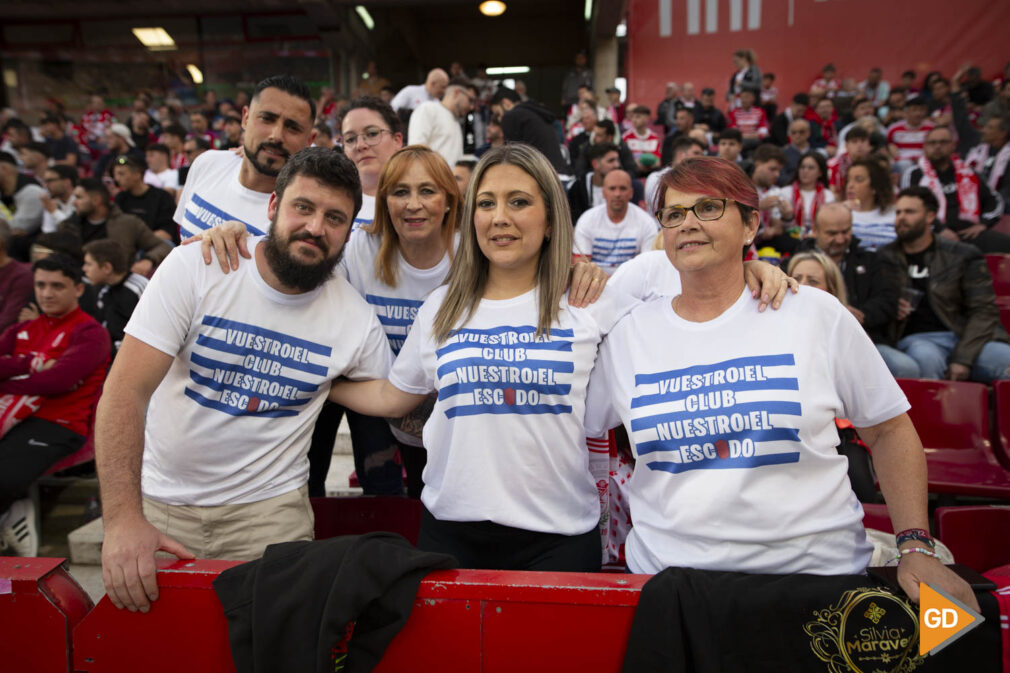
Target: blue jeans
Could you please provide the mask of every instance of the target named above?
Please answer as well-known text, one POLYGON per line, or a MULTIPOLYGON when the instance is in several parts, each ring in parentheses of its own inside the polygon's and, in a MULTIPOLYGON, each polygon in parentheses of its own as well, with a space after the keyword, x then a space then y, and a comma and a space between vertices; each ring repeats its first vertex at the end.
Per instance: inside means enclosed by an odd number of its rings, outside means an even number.
MULTIPOLYGON (((877 348, 892 374, 897 378, 944 379, 946 374, 949 356, 957 345, 958 337, 952 332, 926 332, 909 335, 899 340, 897 349, 892 347, 878 344, 877 348)), ((1010 378, 1006 371, 1010 363, 1010 344, 992 341, 986 343, 973 363, 970 376, 971 380, 988 384, 994 380, 1010 378)))

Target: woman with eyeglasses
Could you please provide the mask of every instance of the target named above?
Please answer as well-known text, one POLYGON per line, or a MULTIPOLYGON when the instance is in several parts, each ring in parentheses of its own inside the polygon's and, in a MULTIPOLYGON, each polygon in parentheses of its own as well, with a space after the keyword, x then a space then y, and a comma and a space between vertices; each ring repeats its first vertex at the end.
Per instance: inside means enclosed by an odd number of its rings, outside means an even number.
POLYGON ((760 573, 858 574, 864 572, 872 552, 862 525, 862 510, 847 479, 847 460, 838 454, 834 417, 849 418, 871 450, 900 545, 899 583, 917 601, 920 580, 945 589, 973 607, 977 605, 969 586, 934 558, 926 508, 926 467, 922 446, 905 411, 910 407, 874 347, 852 315, 829 294, 802 287, 779 311, 758 313, 746 292, 742 259, 760 225, 756 187, 736 165, 718 157, 688 158, 664 176, 657 208, 667 256, 681 276, 682 292, 639 305, 612 330, 601 347, 587 399, 587 430, 595 435, 623 422, 638 460, 630 484, 630 506, 634 525, 626 546, 628 565, 633 572, 655 573, 669 566, 760 573))
POLYGON ((403 146, 403 131, 401 121, 391 107, 380 99, 372 96, 365 96, 351 101, 338 123, 341 133, 343 151, 356 165, 362 185, 362 206, 354 221, 354 229, 369 225, 374 219, 377 187, 386 162, 403 146))

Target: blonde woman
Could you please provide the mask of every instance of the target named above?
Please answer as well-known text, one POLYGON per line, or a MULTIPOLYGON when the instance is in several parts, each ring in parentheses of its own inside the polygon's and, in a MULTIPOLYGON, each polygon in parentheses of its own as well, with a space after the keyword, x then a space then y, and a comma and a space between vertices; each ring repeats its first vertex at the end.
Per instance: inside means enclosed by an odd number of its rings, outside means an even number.
POLYGON ((797 280, 799 284, 817 288, 825 291, 834 296, 844 305, 848 306, 846 287, 840 269, 830 258, 818 251, 807 251, 792 256, 789 261, 787 271, 788 275, 797 280))

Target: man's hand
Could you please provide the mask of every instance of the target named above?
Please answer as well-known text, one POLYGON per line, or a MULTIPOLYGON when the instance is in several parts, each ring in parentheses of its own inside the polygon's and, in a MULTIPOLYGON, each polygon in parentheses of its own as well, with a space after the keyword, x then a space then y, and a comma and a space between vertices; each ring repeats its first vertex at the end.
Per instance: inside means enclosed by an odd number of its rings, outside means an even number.
POLYGON ((34 303, 30 303, 22 308, 19 313, 17 318, 18 322, 23 322, 36 319, 41 314, 38 308, 34 303))
POLYGON ((978 237, 979 234, 986 230, 985 225, 978 223, 956 232, 957 235, 963 240, 973 240, 978 237))
POLYGON ((950 363, 946 373, 946 379, 953 381, 966 381, 970 378, 971 368, 959 363, 950 363))
POLYGON ((57 204, 54 198, 50 194, 46 193, 39 193, 39 199, 43 207, 47 212, 52 213, 57 209, 57 204))
POLYGON ((779 205, 780 198, 776 195, 767 195, 759 201, 758 206, 760 210, 766 210, 771 209, 779 205))
POLYGON ((154 266, 153 262, 149 259, 141 259, 134 263, 131 269, 132 272, 147 277, 153 272, 154 266))
POLYGON ((899 298, 898 303, 898 309, 897 318, 899 321, 907 318, 914 311, 911 305, 905 298, 899 298))
POLYGON ((156 580, 155 551, 163 551, 173 554, 181 559, 194 559, 193 555, 178 542, 161 533, 143 517, 119 522, 107 520, 102 551, 102 575, 107 594, 114 605, 120 609, 125 608, 131 611, 149 612, 150 602, 158 599, 158 588, 156 580))
POLYGON ((237 221, 228 221, 214 227, 182 241, 182 245, 187 245, 200 241, 204 262, 209 266, 212 262, 212 252, 217 255, 221 269, 226 275, 231 270, 237 270, 239 265, 239 255, 248 259, 252 258, 245 241, 249 235, 245 225, 237 221))
POLYGON ((944 238, 949 241, 954 242, 959 242, 960 238, 957 233, 952 230, 948 228, 944 228, 946 229, 941 230, 938 235, 944 238))
POLYGON ((851 306, 846 306, 850 312, 856 318, 860 325, 863 325, 865 320, 865 316, 864 312, 856 308, 851 306))
POLYGON ((784 273, 780 268, 762 261, 749 261, 744 263, 744 270, 745 282, 751 291, 752 297, 759 299, 758 311, 762 312, 770 305, 774 310, 778 310, 788 291, 792 290, 794 294, 798 292, 799 283, 784 273))
POLYGON ((919 583, 926 583, 932 587, 946 592, 977 612, 980 608, 973 591, 967 582, 937 560, 920 553, 912 553, 904 556, 899 563, 897 576, 899 584, 913 602, 919 603, 920 598, 919 583))
POLYGON ((573 264, 568 300, 572 307, 581 308, 596 302, 600 297, 609 278, 601 268, 592 262, 584 261, 579 261, 573 264))

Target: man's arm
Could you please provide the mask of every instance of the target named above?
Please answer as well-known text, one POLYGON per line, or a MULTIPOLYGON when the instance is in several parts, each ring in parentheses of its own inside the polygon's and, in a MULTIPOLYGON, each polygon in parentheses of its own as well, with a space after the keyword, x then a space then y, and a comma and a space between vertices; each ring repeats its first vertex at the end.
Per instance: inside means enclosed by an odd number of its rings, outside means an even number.
POLYGON ((154 226, 154 233, 161 238, 172 241, 178 241, 178 227, 174 221, 175 204, 172 196, 167 190, 161 189, 161 194, 159 197, 155 213, 154 226))
POLYGON ((884 268, 875 254, 866 256, 862 261, 865 265, 870 292, 863 302, 860 297, 852 296, 853 301, 852 305, 864 313, 863 328, 868 331, 878 328, 884 329, 897 318, 897 306, 900 295, 900 290, 891 280, 890 276, 884 272, 884 268))
POLYGON ((15 213, 10 224, 13 234, 29 234, 37 232, 41 227, 43 207, 39 196, 46 192, 42 187, 30 185, 22 188, 14 197, 15 205, 15 213))
POLYGON ((961 309, 966 319, 960 338, 950 357, 950 362, 960 364, 970 368, 985 344, 992 339, 995 328, 1000 324, 999 310, 996 306, 992 280, 984 257, 973 249, 972 257, 966 261, 961 278, 961 297, 963 304, 961 309))
POLYGON ((69 345, 50 367, 31 373, 25 378, 0 381, 0 394, 18 394, 52 396, 66 393, 76 389, 82 380, 107 361, 110 345, 108 333, 98 324, 90 321, 80 325, 71 332, 69 339, 69 345))
POLYGON ((140 479, 144 440, 144 426, 147 404, 173 362, 173 357, 127 334, 107 379, 97 410, 95 429, 95 456, 100 485, 104 524, 104 541, 102 551, 103 580, 110 599, 116 607, 147 612, 152 601, 158 598, 154 553, 161 549, 184 559, 193 557, 182 545, 160 532, 144 518, 141 503, 140 479))
POLYGON ((171 251, 171 246, 164 240, 160 238, 139 218, 132 217, 130 225, 133 230, 134 246, 138 251, 143 251, 142 260, 149 260, 154 267, 160 264, 171 251))

